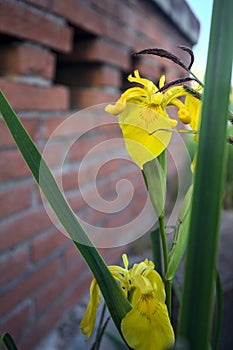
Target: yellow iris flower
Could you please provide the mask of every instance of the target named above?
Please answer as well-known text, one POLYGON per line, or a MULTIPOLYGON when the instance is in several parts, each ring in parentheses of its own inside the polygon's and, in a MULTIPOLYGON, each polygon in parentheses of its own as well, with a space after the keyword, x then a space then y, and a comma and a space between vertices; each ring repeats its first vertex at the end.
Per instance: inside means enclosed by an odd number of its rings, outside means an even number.
MULTIPOLYGON (((139 350, 164 350, 172 347, 175 340, 173 329, 171 325, 165 301, 165 292, 164 285, 160 276, 154 269, 154 264, 147 259, 140 263, 135 265, 130 269, 128 269, 128 259, 126 254, 123 255, 124 268, 119 266, 109 266, 109 269, 113 276, 119 283, 125 295, 132 304, 132 308, 122 320, 121 325, 122 334, 126 342, 132 349, 139 350)), ((87 341, 92 333, 96 318, 96 312, 99 305, 100 295, 99 287, 94 279, 90 288, 90 299, 84 316, 81 322, 80 327, 83 333, 87 335, 87 341)))
POLYGON ((169 117, 167 110, 170 106, 175 106, 178 111, 178 118, 185 124, 193 123, 194 110, 189 108, 192 104, 189 100, 185 104, 178 98, 184 95, 188 97, 189 93, 185 90, 183 86, 173 86, 169 88, 163 93, 159 90, 165 85, 165 75, 161 76, 159 83, 159 88, 150 80, 140 77, 138 70, 134 70, 134 76, 129 75, 128 80, 133 83, 138 83, 143 87, 133 87, 126 90, 121 96, 115 105, 107 105, 105 109, 109 114, 118 115, 119 124, 122 130, 123 136, 125 140, 126 148, 133 161, 141 168, 143 168, 143 164, 157 157, 168 145, 170 141, 173 128, 177 125, 177 121, 169 117))

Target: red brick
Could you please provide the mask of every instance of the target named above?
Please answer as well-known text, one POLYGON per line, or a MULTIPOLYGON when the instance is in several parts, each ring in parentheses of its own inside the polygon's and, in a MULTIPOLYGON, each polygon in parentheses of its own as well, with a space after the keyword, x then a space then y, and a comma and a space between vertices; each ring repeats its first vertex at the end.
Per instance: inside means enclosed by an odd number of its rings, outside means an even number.
POLYGON ((125 49, 116 46, 112 43, 99 38, 95 39, 91 38, 92 39, 84 39, 75 45, 74 44, 74 49, 71 54, 67 55, 61 55, 61 60, 65 62, 83 62, 85 63, 90 62, 105 63, 113 65, 119 67, 124 70, 129 70, 131 65, 130 56, 129 52, 125 49))
POLYGON ((68 109, 69 97, 67 88, 62 86, 45 87, 41 87, 23 83, 13 81, 9 79, 0 78, 0 88, 3 92, 11 105, 14 109, 23 111, 30 110, 48 111, 51 110, 63 110, 68 109))
POLYGON ((10 252, 5 256, 1 258, 0 263, 0 285, 3 285, 2 286, 19 277, 25 272, 28 266, 29 262, 28 250, 25 248, 21 248, 10 252))
POLYGON ((64 312, 64 307, 61 303, 60 305, 56 305, 48 312, 35 322, 31 322, 30 324, 30 328, 27 329, 27 333, 18 341, 17 345, 19 349, 27 350, 31 350, 38 345, 38 344, 55 326, 58 321, 62 316, 64 312))
POLYGON ((24 177, 30 175, 30 171, 20 153, 18 150, 10 150, 2 152, 1 151, 0 168, 0 180, 3 181, 24 177))
POLYGON ((122 254, 127 252, 128 248, 128 247, 126 244, 125 246, 117 247, 114 248, 100 249, 101 254, 108 265, 118 264, 119 262, 119 265, 123 266, 123 261, 122 263, 121 258, 122 254))
POLYGON ((17 344, 17 342, 20 337, 20 336, 25 330, 28 325, 30 316, 30 308, 29 304, 26 304, 21 307, 7 318, 4 322, 4 323, 0 325, 0 334, 4 332, 9 332, 15 341, 17 344))
POLYGON ((5 314, 9 311, 15 308, 18 303, 31 296, 37 289, 42 287, 42 285, 49 281, 53 278, 55 279, 57 275, 59 268, 59 260, 54 260, 48 263, 42 267, 30 273, 27 278, 22 281, 21 284, 16 287, 14 287, 4 295, 2 295, 1 300, 1 315, 5 314))
POLYGON ((81 87, 90 86, 112 86, 117 88, 121 88, 121 73, 116 69, 105 66, 99 65, 87 65, 86 63, 85 67, 78 65, 74 67, 71 65, 66 65, 58 71, 57 82, 70 86, 83 86, 81 87))
POLYGON ((115 101, 119 96, 119 94, 115 94, 110 92, 106 92, 104 89, 98 88, 72 88, 70 93, 71 95, 71 104, 72 108, 83 108, 90 107, 103 103, 111 103, 115 101))
POLYGON ((138 69, 141 76, 151 80, 157 85, 159 79, 161 75, 165 73, 165 64, 156 59, 156 57, 152 58, 147 56, 145 57, 141 57, 141 59, 136 62, 134 66, 134 69, 138 69))
POLYGON ((54 232, 47 233, 35 238, 32 242, 31 245, 31 258, 33 263, 35 263, 47 256, 53 252, 66 244, 69 238, 68 238, 63 234, 59 231, 52 231, 54 232))
POLYGON ((77 170, 69 170, 71 171, 64 173, 63 171, 62 178, 62 186, 64 191, 77 190, 78 188, 78 181, 77 170))
POLYGON ((82 29, 90 33, 100 36, 104 36, 112 40, 124 45, 125 47, 132 48, 133 41, 136 36, 131 28, 127 24, 123 25, 118 21, 114 21, 108 16, 104 12, 96 11, 81 0, 70 0, 69 2, 65 2, 62 0, 53 0, 53 11, 58 14, 66 17, 69 21, 78 26, 82 29), (89 20, 84 21, 83 18, 87 18, 89 20))
POLYGON ((35 299, 36 312, 38 315, 42 313, 52 305, 57 300, 65 296, 68 290, 80 280, 84 274, 88 273, 88 269, 83 259, 82 261, 80 255, 80 261, 76 264, 66 270, 62 276, 49 284, 36 294, 35 299))
POLYGON ((104 112, 104 107, 106 107, 101 105, 96 108, 90 112, 89 110, 82 110, 72 114, 61 117, 49 117, 44 120, 42 132, 42 138, 46 140, 51 137, 50 141, 54 140, 54 141, 58 140, 62 141, 64 139, 73 142, 87 136, 94 131, 98 133, 102 126, 114 124, 115 119, 117 124, 117 117, 112 117, 108 114, 104 112))
POLYGON ((31 7, 18 1, 1 0, 0 23, 0 32, 5 34, 27 39, 32 40, 61 51, 66 52, 71 51, 72 41, 72 29, 59 20, 47 16, 43 13, 36 11, 31 7))
MULTIPOLYGON (((89 137, 86 135, 80 138, 75 142, 73 144, 70 149, 68 155, 67 153, 67 157, 71 162, 83 160, 81 159, 96 146, 100 144, 106 140, 105 136, 100 134, 94 137, 89 137)), ((100 152, 101 151, 96 152, 95 150, 95 154, 99 154, 100 152)), ((104 151, 104 146, 100 149, 104 151)), ((78 175, 78 170, 77 173, 78 175)))
MULTIPOLYGON (((51 116, 45 119, 43 125, 42 135, 41 135, 43 139, 47 140, 56 130, 62 123, 68 119, 69 115, 65 114, 67 115, 55 116, 51 116)), ((68 135, 64 133, 65 134, 60 134, 56 135, 59 137, 68 135)), ((73 124, 71 129, 72 131, 73 129, 73 124)), ((70 134, 69 132, 68 134, 70 134)))
POLYGON ((3 189, 0 193, 0 205, 1 209, 0 214, 0 218, 3 218, 9 215, 20 211, 29 207, 31 203, 31 190, 30 186, 26 185, 22 185, 18 184, 17 186, 10 188, 6 190, 3 189))
POLYGON ((72 191, 73 193, 71 195, 67 196, 67 200, 70 206, 74 212, 79 214, 81 210, 85 207, 86 203, 84 199, 82 197, 79 191, 78 190, 76 191, 72 191))
POLYGON ((49 311, 44 314, 37 320, 32 324, 30 329, 26 336, 18 343, 20 349, 26 350, 30 350, 36 345, 38 345, 38 342, 54 327, 56 323, 61 317, 64 313, 64 310, 68 310, 74 305, 75 305, 80 298, 88 288, 90 284, 91 279, 90 274, 86 279, 81 281, 81 283, 77 283, 76 285, 70 292, 66 297, 59 301, 59 303, 55 303, 49 310, 49 311))
POLYGON ((91 2, 94 6, 98 7, 101 11, 102 12, 112 16, 116 18, 114 19, 123 23, 130 23, 132 26, 131 22, 132 20, 134 24, 136 28, 137 27, 136 16, 137 11, 135 11, 135 7, 131 8, 126 5, 123 1, 107 0, 103 1, 99 0, 91 0, 91 2))
POLYGON ((50 7, 51 0, 27 0, 27 2, 37 6, 43 8, 49 9, 50 7))
POLYGON ((54 75, 55 67, 55 55, 46 50, 39 47, 34 46, 30 45, 23 45, 16 44, 3 47, 0 53, 0 62, 1 60, 0 73, 2 75, 30 75, 43 77, 49 79, 53 79, 54 75))
POLYGON ((75 265, 79 265, 79 264, 83 265, 83 261, 84 261, 82 257, 81 257, 79 252, 76 246, 75 246, 72 241, 71 245, 66 248, 64 252, 64 265, 67 269, 71 266, 75 265))
POLYGON ((5 251, 8 249, 12 248, 17 245, 34 236, 35 234, 52 225, 50 220, 47 214, 43 208, 34 211, 30 211, 16 219, 12 220, 8 220, 1 224, 0 247, 0 251, 5 251))
POLYGON ((70 293, 66 298, 64 302, 66 307, 69 308, 77 303, 82 296, 89 291, 89 289, 93 276, 90 272, 86 277, 85 275, 85 279, 80 282, 70 293))
MULTIPOLYGON (((40 126, 40 120, 38 117, 34 116, 35 117, 24 118, 20 118, 22 123, 32 139, 37 142, 39 136, 40 126)), ((15 145, 15 142, 12 137, 4 121, 0 119, 0 147, 10 146, 15 145)))
POLYGON ((71 22, 76 25, 81 26, 81 28, 86 30, 95 34, 103 34, 105 29, 104 21, 102 20, 105 18, 95 11, 90 7, 86 6, 85 2, 78 0, 70 0, 65 2, 62 0, 52 0, 52 10, 56 13, 67 18, 71 22))
POLYGON ((64 159, 65 161, 67 146, 67 142, 64 138, 63 140, 61 139, 62 140, 57 140, 54 142, 49 143, 43 151, 42 154, 47 163, 50 168, 59 166, 63 165, 64 159))

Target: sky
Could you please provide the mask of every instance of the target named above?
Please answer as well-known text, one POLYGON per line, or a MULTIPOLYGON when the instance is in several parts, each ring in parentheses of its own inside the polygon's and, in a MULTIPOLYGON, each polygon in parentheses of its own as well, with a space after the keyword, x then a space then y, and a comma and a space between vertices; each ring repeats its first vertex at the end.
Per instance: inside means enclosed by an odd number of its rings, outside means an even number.
MULTIPOLYGON (((195 62, 193 66, 192 71, 203 81, 206 65, 208 50, 209 35, 210 31, 211 19, 213 3, 214 0, 186 0, 192 10, 200 22, 200 31, 198 43, 193 47, 195 58, 195 62)), ((233 87, 233 69, 232 74, 231 83, 233 87)))
POLYGON ((196 73, 202 80, 204 74, 206 65, 208 49, 209 36, 211 21, 212 8, 213 4, 213 0, 186 0, 192 10, 200 22, 200 31, 198 43, 193 47, 195 58, 195 62, 192 69, 194 73, 196 73))

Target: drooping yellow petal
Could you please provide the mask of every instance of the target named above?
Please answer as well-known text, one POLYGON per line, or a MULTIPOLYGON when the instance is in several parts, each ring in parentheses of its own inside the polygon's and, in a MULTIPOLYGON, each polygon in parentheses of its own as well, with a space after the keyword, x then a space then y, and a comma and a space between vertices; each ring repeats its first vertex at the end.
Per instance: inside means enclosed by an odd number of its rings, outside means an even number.
POLYGON ((121 322, 121 328, 123 336, 130 347, 135 350, 165 350, 171 348, 174 343, 174 333, 170 322, 166 305, 158 301, 152 294, 142 294, 137 303, 126 315, 121 322))
MULTIPOLYGON (((190 94, 186 95, 185 104, 186 107, 189 111, 191 117, 190 126, 192 129, 193 130, 198 130, 199 128, 199 124, 201 108, 201 101, 190 94)), ((195 135, 194 138, 195 141, 197 141, 197 135, 195 135)))
POLYGON ((171 126, 168 118, 157 111, 145 106, 131 103, 128 102, 124 110, 119 116, 119 121, 122 131, 128 153, 136 164, 141 168, 143 168, 143 164, 157 157, 169 144, 171 137, 171 126))
POLYGON ((98 306, 99 308, 100 300, 100 293, 98 285, 95 279, 93 279, 91 283, 90 290, 90 298, 86 311, 80 324, 80 328, 83 334, 87 335, 86 341, 91 337, 94 327, 96 319, 96 313, 98 306))

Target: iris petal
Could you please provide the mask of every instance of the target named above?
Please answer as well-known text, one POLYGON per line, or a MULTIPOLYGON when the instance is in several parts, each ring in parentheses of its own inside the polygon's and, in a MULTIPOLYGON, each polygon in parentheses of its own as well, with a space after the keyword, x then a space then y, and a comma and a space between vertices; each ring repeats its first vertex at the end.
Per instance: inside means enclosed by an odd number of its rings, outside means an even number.
POLYGON ((142 168, 145 163, 157 157, 169 144, 171 137, 171 126, 168 119, 163 116, 155 110, 149 108, 141 105, 131 103, 127 103, 126 107, 123 112, 119 116, 119 121, 122 131, 128 153, 136 164, 141 168, 142 168))
POLYGON ((98 306, 99 308, 100 300, 100 293, 98 285, 95 279, 93 279, 91 283, 90 290, 90 298, 86 311, 80 324, 80 328, 83 334, 87 335, 86 341, 89 339, 93 331, 96 319, 96 313, 98 306))
POLYGON ((158 301, 152 294, 143 294, 131 310, 131 311, 126 314, 121 323, 121 329, 124 337, 129 346, 135 350, 165 350, 171 348, 174 343, 174 333, 170 322, 166 305, 158 301))

